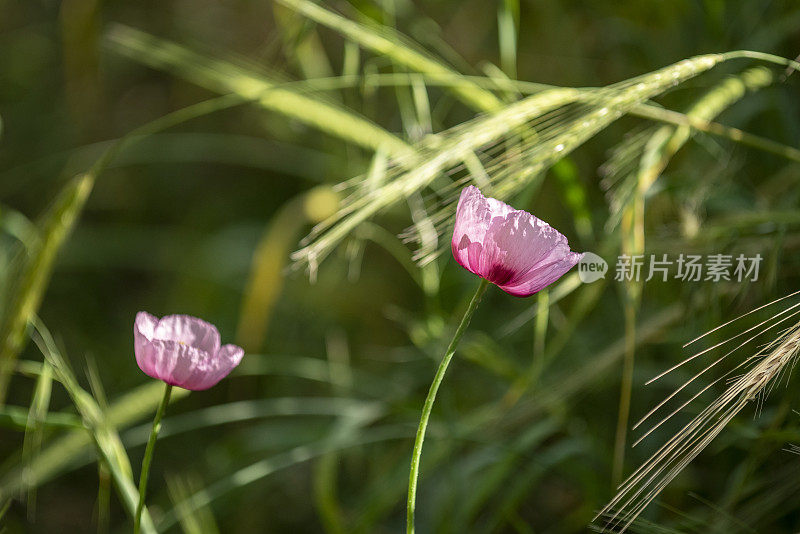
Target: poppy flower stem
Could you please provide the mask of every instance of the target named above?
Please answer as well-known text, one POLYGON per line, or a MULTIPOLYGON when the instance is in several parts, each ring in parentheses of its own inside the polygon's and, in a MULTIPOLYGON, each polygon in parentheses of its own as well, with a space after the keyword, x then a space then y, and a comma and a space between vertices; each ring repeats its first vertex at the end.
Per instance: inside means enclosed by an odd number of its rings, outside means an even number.
POLYGON ((407 534, 414 534, 415 505, 417 484, 422 448, 427 426, 436 396, 449 364, 464 333, 471 320, 472 316, 489 284, 486 279, 482 279, 465 312, 443 357, 426 397, 416 435, 411 461, 407 505, 407 534))
POLYGON ((169 402, 173 385, 165 384, 164 394, 155 416, 143 459, 139 481, 139 499, 134 520, 134 534, 139 534, 140 531, 141 517, 144 506, 148 479, 150 467, 158 434, 161 426, 161 420, 169 402))

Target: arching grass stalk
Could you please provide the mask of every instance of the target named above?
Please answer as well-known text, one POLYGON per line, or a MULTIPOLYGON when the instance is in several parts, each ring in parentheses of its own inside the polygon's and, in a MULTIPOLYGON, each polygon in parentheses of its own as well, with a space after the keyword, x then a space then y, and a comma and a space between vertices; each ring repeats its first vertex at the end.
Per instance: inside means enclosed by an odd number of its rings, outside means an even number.
POLYGON ((173 386, 165 383, 164 394, 155 416, 143 459, 139 481, 139 499, 134 520, 134 533, 138 534, 140 530, 141 517, 144 506, 150 466, 152 461, 155 443, 160 430, 162 417, 169 402, 173 386))
POLYGON ((411 460, 407 504, 407 534, 414 534, 415 505, 418 476, 423 443, 429 419, 437 393, 453 355, 489 283, 486 279, 482 279, 468 306, 440 363, 437 371, 426 397, 417 431, 411 460))

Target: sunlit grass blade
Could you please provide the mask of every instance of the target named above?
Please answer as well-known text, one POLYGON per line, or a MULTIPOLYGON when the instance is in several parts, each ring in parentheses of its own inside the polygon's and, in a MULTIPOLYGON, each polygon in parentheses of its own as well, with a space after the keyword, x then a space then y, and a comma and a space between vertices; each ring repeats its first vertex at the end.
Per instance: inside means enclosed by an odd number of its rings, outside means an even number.
MULTIPOLYGON (((28 471, 24 477, 20 467, 12 468, 0 476, 0 500, 6 496, 16 494, 28 483, 37 487, 76 465, 84 465, 90 457, 93 447, 92 435, 81 424, 81 429, 70 432, 45 444, 40 452, 27 467, 28 471)), ((111 403, 105 415, 108 424, 113 428, 128 426, 132 423, 152 415, 161 399, 163 386, 161 382, 152 381, 123 395, 111 403)), ((188 395, 188 390, 176 389, 173 394, 174 399, 188 395)), ((138 498, 138 491, 133 487, 134 507, 138 498)))
POLYGON ((500 53, 500 64, 503 71, 510 79, 517 79, 517 42, 520 20, 520 6, 518 0, 504 0, 498 8, 498 37, 500 53))
MULTIPOLYGON (((308 244, 294 255, 296 263, 306 265, 313 271, 318 263, 348 234, 359 224, 388 206, 428 187, 435 178, 456 168, 471 154, 484 153, 491 163, 491 169, 486 167, 494 194, 500 198, 508 198, 529 183, 531 179, 579 146, 636 105, 712 67, 722 60, 722 55, 709 55, 696 57, 604 89, 595 90, 589 98, 585 91, 567 88, 546 90, 507 106, 499 111, 482 116, 439 135, 421 155, 412 170, 395 169, 391 179, 381 189, 365 194, 355 192, 334 217, 315 228, 307 240, 308 244), (523 143, 514 142, 507 150, 502 143, 508 139, 517 139, 520 133, 531 131, 536 134, 522 136, 523 143)), ((443 201, 443 207, 431 218, 441 233, 448 225, 457 195, 451 194, 443 201)), ((468 176, 457 181, 456 186, 470 181, 468 176)), ((432 258, 421 258, 423 264, 432 258)))
MULTIPOLYGON (((33 397, 30 404, 23 445, 23 464, 28 465, 37 454, 41 448, 45 423, 48 413, 52 389, 53 375, 52 368, 46 361, 42 366, 42 370, 37 379, 33 397)), ((35 486, 29 484, 27 491, 27 509, 30 518, 35 516, 36 490, 35 486)))
MULTIPOLYGON (((183 415, 169 417, 164 420, 161 437, 166 438, 178 434, 201 430, 207 427, 274 416, 366 414, 381 410, 381 403, 332 398, 280 398, 238 402, 214 406, 183 415)), ((32 483, 39 486, 61 473, 85 464, 89 459, 87 454, 91 449, 91 438, 77 419, 69 414, 50 413, 53 427, 73 428, 77 425, 81 430, 56 439, 45 445, 42 451, 31 463, 30 474, 32 483)), ((124 428, 152 414, 161 399, 163 386, 160 382, 150 382, 124 395, 111 403, 106 413, 109 421, 114 427, 124 428)), ((330 361, 297 357, 285 358, 271 356, 261 364, 257 360, 250 364, 246 358, 239 371, 244 376, 264 374, 287 374, 326 382, 339 373, 330 374, 330 361)), ((14 469, 0 477, 0 497, 21 490, 23 482, 21 471, 14 469)), ((146 443, 151 425, 146 423, 126 430, 122 434, 126 446, 140 446, 146 443)), ((7 418, 18 428, 23 429, 27 415, 26 411, 7 406, 5 412, 0 412, 0 421, 7 418)), ((378 382, 374 394, 392 392, 391 385, 378 382)), ((188 394, 187 390, 173 389, 173 398, 181 398, 188 394)), ((398 391, 390 394, 388 398, 400 396, 398 391)))
MULTIPOLYGON (((340 33, 346 38, 351 40, 379 55, 389 57, 393 61, 413 71, 425 74, 434 79, 440 78, 452 82, 454 76, 458 79, 458 73, 420 49, 403 36, 391 28, 385 26, 373 27, 348 19, 307 0, 276 0, 281 4, 293 9, 317 23, 322 24, 340 33)), ((458 83, 453 84, 449 87, 458 97, 479 111, 488 111, 498 109, 501 104, 500 100, 490 91, 481 88, 467 79, 461 78, 458 83)))
POLYGON ((297 17, 292 11, 275 3, 273 10, 276 26, 278 27, 284 50, 291 61, 297 65, 305 78, 324 78, 333 76, 334 69, 328 56, 328 52, 316 29, 297 17))
POLYGON ((354 238, 370 241, 378 245, 391 255, 407 272, 412 279, 423 289, 425 289, 425 283, 418 265, 414 262, 408 249, 397 236, 379 225, 368 222, 360 224, 354 234, 354 238))
POLYGON ((581 179, 578 167, 571 158, 563 158, 554 164, 550 170, 556 179, 563 192, 564 203, 572 213, 576 231, 582 242, 589 243, 594 242, 593 223, 588 197, 589 188, 585 185, 586 181, 581 179))
POLYGON ((41 244, 41 239, 39 230, 34 223, 21 213, 7 206, 0 204, 0 232, 4 233, 12 237, 23 245, 26 251, 32 251, 41 244))
POLYGON ((394 426, 376 427, 368 429, 362 429, 364 422, 353 421, 346 436, 335 428, 330 436, 322 441, 295 447, 286 452, 265 458, 255 463, 235 471, 225 478, 209 485, 198 494, 191 495, 189 503, 180 504, 159 522, 159 529, 167 529, 180 520, 182 513, 191 513, 195 508, 207 506, 225 495, 254 483, 276 472, 330 453, 352 447, 405 438, 409 436, 408 431, 394 426))
POLYGON ((8 383, 18 355, 24 345, 28 323, 32 320, 37 311, 47 285, 57 253, 72 229, 94 184, 94 176, 90 174, 83 174, 72 179, 64 186, 57 199, 40 223, 42 242, 33 256, 28 259, 20 278, 10 297, 9 304, 0 324, 0 405, 4 403, 8 383))
MULTIPOLYGON (((108 420, 106 415, 90 394, 80 387, 76 378, 58 349, 50 334, 40 321, 35 322, 34 340, 71 398, 83 421, 91 437, 101 462, 106 464, 127 512, 133 517, 139 500, 139 494, 133 481, 130 461, 115 428, 108 420)), ((157 532, 146 509, 142 515, 142 531, 148 533, 157 532)))
POLYGON ((251 101, 264 108, 284 115, 307 124, 332 136, 371 150, 383 149, 395 157, 406 157, 413 155, 413 149, 402 140, 379 126, 351 111, 320 99, 304 95, 269 80, 263 75, 222 60, 204 56, 175 43, 161 39, 136 29, 115 23, 108 31, 106 42, 111 49, 143 64, 175 74, 216 92, 233 93, 245 101, 251 101))
MULTIPOLYGON (((8 295, 12 290, 13 282, 24 268, 27 261, 41 245, 39 230, 34 223, 21 213, 4 205, 0 204, 0 295, 8 295)), ((7 311, 6 303, 0 306, 0 325, 7 311)))
MULTIPOLYGON (((108 162, 108 170, 140 165, 154 166, 162 164, 217 164, 230 167, 280 173, 295 176, 313 184, 324 181, 324 170, 345 166, 344 157, 324 152, 318 149, 291 144, 252 135, 206 132, 170 132, 138 137, 136 143, 131 144, 114 160, 108 162), (299 160, 306 164, 301 167, 294 165, 299 160)), ((13 168, 0 171, 0 181, 22 181, 27 174, 47 175, 65 166, 67 172, 89 168, 107 150, 115 144, 116 139, 89 144, 63 151, 55 151, 35 160, 13 168)), ((33 227, 32 223, 24 226, 24 216, 0 205, 0 228, 31 245, 36 234, 27 239, 26 227, 33 227)), ((224 99, 219 109, 226 108, 224 99)))
POLYGON ((250 271, 243 295, 236 342, 247 351, 259 351, 262 347, 267 330, 269 317, 283 284, 283 272, 292 250, 301 230, 308 224, 320 222, 336 211, 339 201, 338 195, 328 187, 320 186, 290 200, 276 213, 265 230, 253 254, 250 271))
POLYGON ((167 488, 171 501, 176 508, 177 514, 180 519, 180 526, 185 534, 215 534, 220 532, 211 510, 208 506, 198 505, 193 503, 194 496, 203 495, 203 486, 199 476, 190 474, 176 474, 166 476, 167 488))
POLYGON ((684 348, 727 326, 752 314, 772 305, 800 294, 800 290, 799 290, 762 305, 720 325, 696 337, 683 345, 684 348))
POLYGON ((486 144, 494 142, 510 130, 520 126, 529 117, 557 107, 575 99, 577 91, 569 89, 548 91, 513 105, 495 114, 489 115, 459 128, 453 132, 435 149, 419 161, 416 167, 398 176, 396 172, 385 185, 357 196, 343 206, 336 215, 315 228, 310 237, 312 243, 294 254, 295 260, 313 267, 327 255, 334 246, 359 224, 386 207, 428 186, 434 178, 460 162, 470 153, 486 144))
POLYGON ((343 389, 351 389, 364 395, 386 401, 393 400, 406 394, 404 387, 393 380, 388 380, 370 373, 366 373, 359 369, 350 369, 347 363, 296 355, 271 354, 267 355, 250 354, 231 376, 248 376, 271 375, 291 377, 327 384, 335 391, 343 389))
MULTIPOLYGON (((42 418, 38 422, 41 427, 48 430, 65 429, 83 429, 84 427, 79 417, 74 414, 65 412, 54 412, 50 411, 42 418)), ((28 422, 30 410, 17 406, 5 405, 0 410, 0 425, 4 428, 21 431, 25 431, 28 427, 28 422)))
POLYGON ((348 531, 346 526, 347 518, 339 500, 337 488, 339 465, 341 458, 339 452, 331 452, 322 456, 315 462, 313 476, 313 488, 314 506, 327 534, 344 534, 348 531))
MULTIPOLYGON (((218 405, 176 416, 169 417, 164 420, 160 437, 164 439, 177 435, 212 427, 257 419, 281 416, 337 416, 371 420, 383 415, 385 408, 382 403, 375 401, 361 401, 341 398, 313 397, 283 397, 253 401, 240 401, 218 405)), ((123 435, 125 443, 131 446, 140 446, 146 443, 149 432, 149 425, 145 424, 126 431, 123 435)))
MULTIPOLYGON (((625 206, 632 204, 634 196, 642 196, 649 190, 677 152, 690 140, 694 131, 693 124, 707 123, 750 93, 756 92, 772 83, 774 79, 772 73, 764 67, 753 67, 736 76, 729 76, 696 101, 684 115, 685 124, 681 126, 655 126, 631 138, 615 149, 616 155, 604 166, 605 172, 604 182, 612 186, 608 192, 612 213, 607 223, 607 228, 611 229, 621 222, 625 206), (629 154, 625 159, 621 161, 621 154, 629 154)), ((643 108, 655 116, 660 112, 651 107, 643 108)), ((785 154, 790 153, 791 147, 780 150, 785 154)))

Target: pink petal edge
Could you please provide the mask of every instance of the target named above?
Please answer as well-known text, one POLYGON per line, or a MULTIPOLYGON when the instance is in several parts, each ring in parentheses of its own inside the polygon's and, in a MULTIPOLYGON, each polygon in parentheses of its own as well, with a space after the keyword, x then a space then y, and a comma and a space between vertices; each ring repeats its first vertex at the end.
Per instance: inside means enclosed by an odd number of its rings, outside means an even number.
POLYGON ((453 256, 460 265, 475 274, 489 280, 511 295, 523 297, 532 295, 554 282, 580 261, 583 255, 570 251, 567 238, 544 221, 523 210, 517 210, 499 200, 485 197, 476 186, 469 186, 462 190, 456 212, 456 219, 451 245, 453 256))
POLYGON ((138 312, 134 324, 134 350, 137 362, 141 370, 147 375, 172 385, 192 390, 205 390, 216 384, 231 372, 242 360, 244 353, 243 348, 230 344, 220 347, 218 331, 215 326, 205 321, 190 316, 172 315, 160 319, 146 312, 138 312), (163 339, 170 336, 178 339, 163 339))

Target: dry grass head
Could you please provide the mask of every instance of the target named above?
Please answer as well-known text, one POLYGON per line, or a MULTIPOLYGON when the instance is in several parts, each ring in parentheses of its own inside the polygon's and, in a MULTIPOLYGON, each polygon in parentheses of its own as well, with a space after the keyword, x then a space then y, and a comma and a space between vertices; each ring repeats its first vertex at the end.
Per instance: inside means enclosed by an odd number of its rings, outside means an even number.
POLYGON ((790 373, 800 354, 800 303, 792 303, 800 292, 795 292, 758 308, 722 325, 691 341, 687 346, 757 311, 783 301, 784 307, 765 320, 689 357, 648 382, 655 381, 688 362, 721 347, 734 346, 684 383, 643 417, 633 428, 636 429, 667 405, 681 392, 727 358, 763 336, 770 334, 771 339, 721 376, 713 380, 657 422, 633 444, 636 445, 715 385, 727 381, 725 390, 704 408, 637 469, 620 487, 616 495, 594 519, 604 531, 624 532, 671 481, 720 434, 731 420, 750 403, 755 403, 757 414, 768 394, 790 373))

